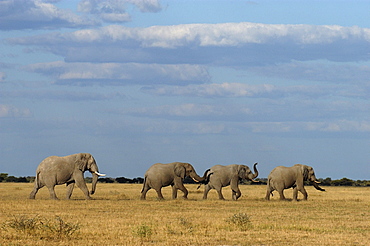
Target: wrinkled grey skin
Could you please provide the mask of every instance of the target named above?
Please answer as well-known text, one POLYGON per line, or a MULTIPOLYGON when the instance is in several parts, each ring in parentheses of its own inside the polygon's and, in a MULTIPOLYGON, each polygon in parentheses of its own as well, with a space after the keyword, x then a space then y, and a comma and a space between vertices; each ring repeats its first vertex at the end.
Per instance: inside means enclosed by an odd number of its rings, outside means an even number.
POLYGON ((162 187, 165 187, 171 185, 172 187, 172 198, 175 199, 177 198, 177 190, 181 190, 184 194, 182 198, 187 199, 188 192, 183 183, 184 177, 190 177, 197 182, 208 182, 209 175, 208 172, 210 170, 206 170, 203 177, 200 177, 196 172, 191 164, 188 163, 176 162, 166 164, 158 163, 151 166, 146 172, 144 178, 144 182, 143 187, 141 193, 141 199, 144 200, 146 199, 146 193, 152 188, 156 190, 158 197, 158 199, 163 200, 164 198, 161 191, 162 187))
POLYGON ((219 199, 224 200, 222 193, 222 187, 230 185, 232 192, 232 199, 237 200, 241 196, 241 192, 238 186, 239 185, 239 181, 244 179, 253 181, 258 175, 258 171, 256 167, 257 163, 254 163, 254 175, 248 166, 244 165, 240 165, 234 164, 226 166, 221 165, 217 165, 213 166, 210 170, 211 173, 209 182, 205 186, 204 194, 202 199, 207 199, 208 192, 212 189, 216 189, 217 193, 218 193, 219 199))
POLYGON ((308 195, 304 187, 304 181, 310 181, 316 189, 322 191, 326 191, 318 186, 318 182, 315 176, 313 168, 309 166, 300 164, 297 164, 291 167, 278 166, 272 170, 268 177, 266 196, 265 199, 268 200, 270 199, 270 194, 275 190, 277 190, 280 196, 280 200, 284 200, 286 199, 282 190, 286 189, 293 188, 293 201, 297 201, 298 191, 302 193, 304 197, 303 200, 307 200, 308 195))
POLYGON ((88 189, 84 180, 84 172, 89 170, 92 174, 92 187, 91 194, 95 194, 96 184, 98 180, 99 173, 98 167, 92 155, 87 153, 80 153, 62 157, 52 156, 46 158, 40 163, 36 171, 36 177, 33 190, 30 194, 30 199, 35 199, 36 194, 40 188, 45 186, 49 189, 51 199, 58 199, 54 190, 55 185, 67 184, 67 193, 66 198, 70 200, 75 183, 82 190, 86 197, 86 199, 91 199, 88 189))

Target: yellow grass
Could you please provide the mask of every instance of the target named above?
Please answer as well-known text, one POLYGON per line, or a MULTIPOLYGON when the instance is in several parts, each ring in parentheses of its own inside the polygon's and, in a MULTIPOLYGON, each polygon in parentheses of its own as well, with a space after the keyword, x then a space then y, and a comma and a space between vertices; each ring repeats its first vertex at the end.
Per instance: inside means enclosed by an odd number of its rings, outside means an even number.
MULTIPOLYGON (((308 201, 293 202, 289 201, 279 201, 277 192, 271 201, 264 201, 265 186, 255 186, 245 185, 241 186, 242 196, 237 202, 231 200, 231 192, 229 186, 223 189, 226 201, 219 201, 214 190, 210 191, 208 200, 202 200, 203 186, 200 190, 196 189, 197 185, 186 185, 189 191, 189 200, 171 200, 171 188, 167 187, 163 189, 166 201, 157 201, 155 191, 149 190, 146 201, 139 200, 142 185, 132 184, 99 184, 93 200, 86 201, 81 191, 76 187, 71 200, 64 200, 66 186, 58 186, 56 190, 60 201, 49 200, 49 195, 46 188, 41 189, 34 200, 27 199, 33 184, 9 183, 0 183, 0 245, 370 245, 370 187, 325 187, 327 192, 320 192, 311 187, 306 187, 309 195, 308 201), (8 226, 10 222, 22 216, 26 218, 40 218, 52 221, 58 216, 65 222, 80 226, 78 231, 69 237, 55 238, 49 237, 41 232, 32 234, 16 230, 8 226), (227 221, 237 214, 246 215, 250 221, 244 227, 227 221)), ((286 190, 286 197, 292 198, 292 190, 286 190)))

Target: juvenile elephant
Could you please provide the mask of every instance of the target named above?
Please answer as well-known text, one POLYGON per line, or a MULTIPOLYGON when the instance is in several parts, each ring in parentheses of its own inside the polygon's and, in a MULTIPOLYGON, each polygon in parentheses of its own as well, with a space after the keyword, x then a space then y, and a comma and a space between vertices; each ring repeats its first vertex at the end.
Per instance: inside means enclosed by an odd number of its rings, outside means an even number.
POLYGON ((241 196, 241 192, 238 186, 240 180, 246 179, 251 180, 255 182, 254 180, 258 175, 258 171, 256 167, 258 163, 254 163, 254 175, 248 166, 244 165, 240 165, 234 164, 226 166, 220 165, 216 165, 211 168, 210 171, 212 174, 210 177, 208 184, 206 184, 204 192, 203 199, 207 199, 208 192, 212 189, 216 189, 219 199, 225 200, 222 194, 222 187, 230 185, 232 192, 232 199, 237 200, 241 196))
POLYGON ((286 200, 283 191, 284 189, 293 188, 293 200, 297 202, 298 192, 299 190, 304 196, 303 200, 307 200, 308 195, 304 187, 304 181, 310 181, 316 189, 322 191, 326 190, 318 186, 318 182, 315 176, 313 168, 309 166, 300 164, 297 164, 291 167, 279 166, 272 170, 268 177, 266 195, 265 199, 268 200, 270 199, 270 195, 274 190, 278 191, 280 196, 280 200, 286 200))
POLYGON ((93 177, 91 194, 95 194, 96 184, 99 176, 105 176, 104 174, 100 174, 95 160, 91 154, 85 153, 79 153, 63 157, 51 156, 46 158, 40 163, 36 171, 36 176, 33 190, 30 194, 30 199, 34 199, 39 189, 45 186, 49 189, 51 199, 58 199, 54 190, 55 185, 66 184, 67 188, 67 194, 66 198, 70 200, 75 183, 82 190, 86 197, 86 199, 91 199, 86 185, 84 179, 84 172, 88 170, 91 172, 93 177))
POLYGON ((192 178, 195 182, 206 182, 209 178, 208 170, 206 170, 203 177, 200 177, 196 172, 192 165, 188 163, 176 162, 166 164, 158 163, 151 166, 146 172, 144 178, 144 182, 143 187, 141 193, 141 199, 144 200, 146 199, 146 193, 152 188, 156 190, 159 199, 164 199, 161 191, 162 187, 165 187, 171 185, 172 187, 172 197, 173 199, 177 198, 177 190, 180 190, 184 193, 183 198, 187 199, 188 192, 183 183, 184 178, 188 176, 192 178))

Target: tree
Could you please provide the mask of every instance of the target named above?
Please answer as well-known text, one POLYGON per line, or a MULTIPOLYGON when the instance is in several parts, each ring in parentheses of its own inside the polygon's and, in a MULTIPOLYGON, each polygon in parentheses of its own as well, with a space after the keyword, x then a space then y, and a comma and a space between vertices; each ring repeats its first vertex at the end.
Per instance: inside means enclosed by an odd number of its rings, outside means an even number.
POLYGON ((343 178, 339 180, 336 180, 332 181, 332 185, 337 186, 354 186, 354 181, 347 178, 343 178))
POLYGON ((5 179, 6 181, 6 179, 8 176, 8 174, 6 173, 0 173, 0 182, 3 182, 5 179))

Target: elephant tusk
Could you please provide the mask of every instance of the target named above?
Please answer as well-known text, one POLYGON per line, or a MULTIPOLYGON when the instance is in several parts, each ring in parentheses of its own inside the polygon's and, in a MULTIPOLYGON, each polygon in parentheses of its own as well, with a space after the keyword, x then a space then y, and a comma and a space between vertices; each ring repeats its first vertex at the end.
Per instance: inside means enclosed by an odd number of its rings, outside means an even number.
POLYGON ((259 183, 259 181, 253 179, 250 181, 254 182, 259 183))
POLYGON ((106 174, 102 174, 96 171, 94 173, 98 175, 99 176, 106 176, 106 174))
POLYGON ((199 181, 195 180, 197 179, 192 178, 195 182, 199 183, 199 181))
POLYGON ((315 180, 314 182, 318 184, 322 183, 320 182, 315 180))

